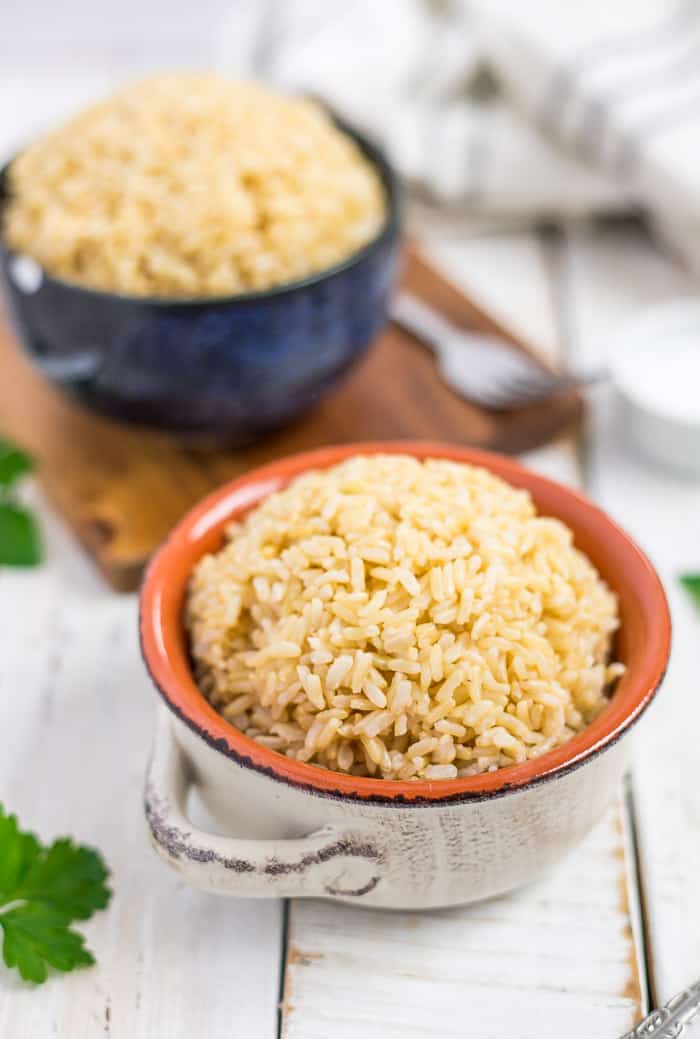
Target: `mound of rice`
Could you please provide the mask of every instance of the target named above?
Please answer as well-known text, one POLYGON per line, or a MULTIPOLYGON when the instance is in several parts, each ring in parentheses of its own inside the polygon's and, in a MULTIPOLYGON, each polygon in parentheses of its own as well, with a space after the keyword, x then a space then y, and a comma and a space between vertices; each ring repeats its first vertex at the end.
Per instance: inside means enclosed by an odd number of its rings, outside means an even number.
POLYGON ((32 145, 12 164, 9 175, 10 199, 3 230, 9 246, 35 258, 47 271, 71 281, 113 292, 170 297, 224 295, 267 288, 326 269, 349 256, 377 234, 385 217, 384 192, 377 173, 349 137, 337 129, 321 109, 310 101, 278 95, 255 85, 202 73, 162 75, 130 86, 68 122, 65 126, 32 145))
POLYGON ((572 545, 572 533, 560 521, 537 515, 530 497, 485 470, 452 462, 377 455, 353 458, 333 468, 302 475, 229 528, 226 546, 200 561, 191 579, 186 616, 198 683, 207 697, 235 726, 264 745, 299 760, 342 772, 402 780, 450 778, 478 773, 533 758, 561 744, 595 718, 607 703, 606 688, 625 668, 608 662, 612 635, 618 624, 616 600, 588 559, 572 545))

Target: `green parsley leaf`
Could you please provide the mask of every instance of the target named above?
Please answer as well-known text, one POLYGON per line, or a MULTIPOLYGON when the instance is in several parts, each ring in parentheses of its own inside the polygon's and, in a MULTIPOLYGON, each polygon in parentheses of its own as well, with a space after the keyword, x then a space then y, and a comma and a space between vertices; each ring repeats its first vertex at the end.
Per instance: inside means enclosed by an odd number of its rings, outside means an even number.
POLYGON ((0 436, 0 566, 10 566, 25 567, 34 566, 41 562, 42 552, 40 533, 33 513, 21 504, 16 495, 16 486, 20 479, 33 470, 33 461, 27 454, 7 440, 0 436))
POLYGON ((680 580, 691 596, 696 606, 700 609, 700 573, 690 574, 681 575, 680 580))
POLYGON ((35 518, 31 512, 23 506, 0 498, 0 566, 29 567, 34 566, 41 562, 42 556, 41 538, 35 518))
POLYGON ((0 905, 7 903, 14 897, 14 891, 18 889, 35 861, 40 857, 41 847, 34 834, 20 832, 15 815, 6 815, 0 803, 0 905))
POLYGON ((6 490, 12 487, 19 479, 32 471, 34 467, 33 461, 29 455, 5 439, 0 437, 0 487, 6 490))
POLYGON ((99 854, 92 849, 74 844, 70 839, 63 838, 57 840, 34 861, 13 896, 54 906, 69 913, 72 919, 88 919, 95 910, 106 908, 111 893, 106 886, 108 872, 99 854))
POLYGON ((47 964, 61 971, 69 971, 79 966, 86 966, 94 963, 94 957, 84 945, 83 936, 70 929, 70 915, 40 904, 25 903, 14 907, 0 915, 0 928, 3 932, 3 957, 7 967, 16 967, 24 980, 41 983, 47 979, 47 964))
POLYGON ((3 957, 7 967, 16 967, 25 980, 41 983, 46 979, 48 966, 64 971, 94 963, 93 955, 85 948, 83 937, 69 926, 74 919, 87 919, 95 910, 105 908, 112 894, 106 883, 108 871, 99 854, 94 849, 74 844, 69 838, 60 838, 47 847, 42 845, 35 836, 20 830, 15 816, 7 815, 0 803, 0 929, 3 934, 3 957))

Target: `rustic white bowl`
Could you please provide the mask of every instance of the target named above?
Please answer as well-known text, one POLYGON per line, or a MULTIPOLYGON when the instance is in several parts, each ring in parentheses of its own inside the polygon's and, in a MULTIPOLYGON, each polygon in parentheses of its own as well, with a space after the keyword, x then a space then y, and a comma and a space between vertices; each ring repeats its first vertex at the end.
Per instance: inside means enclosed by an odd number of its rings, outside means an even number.
POLYGON ((180 523, 149 566, 141 595, 140 626, 144 660, 163 701, 146 789, 146 813, 153 844, 163 859, 197 887, 228 894, 282 896, 320 896, 364 905, 419 909, 465 903, 495 895, 529 882, 571 850, 602 815, 622 776, 628 731, 652 698, 664 674, 670 647, 670 621, 663 589, 649 562, 624 532, 590 502, 574 492, 501 457, 446 445, 402 442, 347 445, 289 458, 241 477, 205 500, 180 523), (541 513, 558 516, 573 529, 577 545, 588 554, 620 599, 621 623, 616 654, 628 666, 607 708, 596 721, 567 744, 535 760, 474 777, 432 781, 404 782, 349 776, 298 762, 253 742, 219 715, 200 693, 191 674, 182 610, 188 578, 198 558, 222 545, 224 526, 305 469, 331 466, 351 454, 381 451, 452 459, 485 466, 515 486, 528 489, 541 513), (187 793, 193 783, 220 833, 203 832, 187 819, 187 793))

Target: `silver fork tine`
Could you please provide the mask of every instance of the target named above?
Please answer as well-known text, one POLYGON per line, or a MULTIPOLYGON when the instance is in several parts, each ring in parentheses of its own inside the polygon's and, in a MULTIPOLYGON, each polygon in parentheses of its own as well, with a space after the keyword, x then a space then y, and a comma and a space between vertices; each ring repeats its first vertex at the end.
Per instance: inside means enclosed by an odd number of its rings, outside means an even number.
POLYGON ((574 373, 534 373, 513 378, 510 382, 503 381, 502 390, 504 394, 509 393, 512 399, 531 402, 564 392, 574 390, 599 381, 604 377, 604 372, 592 372, 579 375, 574 373))
POLYGON ((552 375, 542 378, 523 376, 519 376, 509 379, 504 378, 500 385, 500 390, 503 396, 515 401, 527 403, 547 398, 555 393, 561 392, 568 385, 568 381, 563 382, 552 375))
POLYGON ((445 382, 457 393, 484 407, 499 409, 534 403, 564 391, 581 387, 605 378, 607 373, 601 371, 579 374, 566 372, 557 374, 539 366, 536 360, 505 341, 486 335, 464 331, 452 325, 429 306, 407 293, 401 293, 391 302, 390 317, 430 348, 437 354, 439 370, 445 382))

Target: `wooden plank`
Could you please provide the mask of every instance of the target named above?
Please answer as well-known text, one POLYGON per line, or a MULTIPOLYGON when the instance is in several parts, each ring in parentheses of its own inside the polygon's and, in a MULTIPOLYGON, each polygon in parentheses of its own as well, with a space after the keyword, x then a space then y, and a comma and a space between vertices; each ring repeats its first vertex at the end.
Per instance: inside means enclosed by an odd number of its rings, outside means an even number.
POLYGON ((500 1039, 509 1033, 521 1039, 561 1039, 561 1035, 613 1037, 624 1032, 638 1013, 638 989, 620 883, 620 865, 624 852, 618 812, 614 809, 580 849, 543 882, 511 896, 470 907, 426 915, 399 913, 386 914, 313 902, 294 903, 291 916, 284 1008, 284 1039, 353 1039, 360 1034, 370 1039, 396 1039, 408 1035, 500 1039))
POLYGON ((95 968, 55 976, 37 990, 0 966, 0 1036, 98 1036, 182 1039, 201 1034, 216 1039, 237 1035, 273 1039, 277 1034, 277 1006, 281 941, 281 905, 278 901, 223 900, 191 890, 161 863, 148 845, 142 811, 142 783, 153 726, 155 697, 144 674, 136 642, 135 600, 113 596, 86 579, 83 560, 70 558, 77 546, 58 545, 55 531, 49 530, 49 563, 35 572, 0 573, 0 731, 4 735, 0 762, 0 798, 24 823, 47 839, 66 832, 101 849, 112 870, 114 897, 111 906, 83 926, 98 962, 95 968), (59 567, 55 550, 62 549, 59 567))
MULTIPOLYGON (((548 404, 497 413, 479 409, 456 396, 440 380, 432 353, 395 326, 389 326, 366 356, 337 390, 299 421, 247 448, 234 451, 187 449, 171 437, 126 426, 91 414, 66 400, 33 370, 6 336, 0 347, 3 379, 0 383, 0 424, 6 432, 27 443, 40 461, 39 475, 45 489, 113 585, 121 589, 133 589, 150 554, 188 507, 228 478, 283 455, 328 444, 356 440, 418 438, 459 442, 502 451, 522 450, 542 444, 580 418, 580 401, 576 394, 560 395, 548 404)), ((441 277, 412 249, 408 249, 404 285, 459 325, 512 338, 492 317, 441 277)))
MULTIPOLYGON (((589 484, 597 498, 639 541, 655 563, 665 583, 673 618, 673 649, 668 675, 657 701, 637 730, 634 769, 634 787, 644 901, 646 908, 652 978, 656 1000, 662 1003, 700 974, 700 885, 700 802, 697 779, 697 754, 694 740, 681 738, 700 725, 697 648, 700 635, 700 620, 676 578, 684 570, 700 571, 700 542, 698 534, 700 511, 700 484, 649 465, 630 450, 617 423, 610 396, 603 392, 596 398, 588 441, 589 484)), ((657 302, 696 295, 698 289, 675 265, 664 259, 640 231, 632 228, 614 233, 578 232, 569 238, 568 277, 578 332, 575 353, 576 363, 594 365, 605 359, 606 341, 612 328, 639 308, 657 302)))
MULTIPOLYGON (((618 798, 608 816, 581 847, 547 879, 524 891, 480 905, 425 915, 404 913, 380 914, 321 903, 292 903, 283 1009, 283 1035, 288 1039, 343 1039, 360 1035, 382 1039, 428 1035, 498 1037, 511 1033, 522 1039, 570 1036, 615 1036, 630 1028, 644 1011, 643 983, 639 971, 639 944, 633 910, 636 898, 627 839, 624 803, 618 798)), ((520 306, 506 317, 523 337, 550 343, 550 360, 558 346, 546 265, 536 238, 524 236, 466 243, 463 251, 453 243, 431 243, 430 254, 447 263, 451 277, 465 282, 483 303, 504 295, 504 256, 510 265, 507 284, 517 284, 520 306)), ((527 461, 566 483, 581 483, 575 444, 569 440, 527 456, 527 461)))

